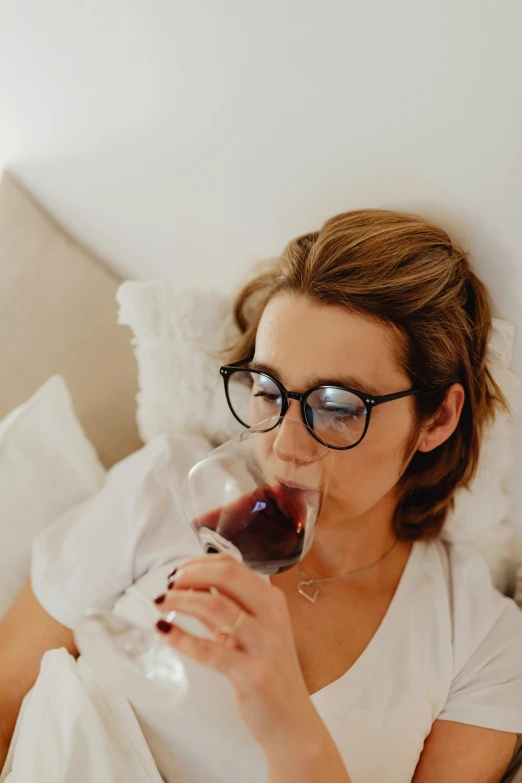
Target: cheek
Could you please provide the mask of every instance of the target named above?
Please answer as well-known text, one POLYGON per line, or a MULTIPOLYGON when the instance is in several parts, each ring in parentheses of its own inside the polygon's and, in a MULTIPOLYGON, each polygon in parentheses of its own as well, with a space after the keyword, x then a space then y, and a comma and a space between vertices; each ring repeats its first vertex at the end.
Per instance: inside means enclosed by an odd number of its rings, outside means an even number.
POLYGON ((367 434, 362 442, 352 450, 337 452, 334 478, 331 485, 330 495, 338 501, 342 502, 348 510, 352 510, 354 514, 361 513, 370 508, 394 488, 400 478, 403 469, 405 448, 413 422, 407 406, 402 406, 396 405, 397 411, 379 411, 379 417, 374 410, 367 434))

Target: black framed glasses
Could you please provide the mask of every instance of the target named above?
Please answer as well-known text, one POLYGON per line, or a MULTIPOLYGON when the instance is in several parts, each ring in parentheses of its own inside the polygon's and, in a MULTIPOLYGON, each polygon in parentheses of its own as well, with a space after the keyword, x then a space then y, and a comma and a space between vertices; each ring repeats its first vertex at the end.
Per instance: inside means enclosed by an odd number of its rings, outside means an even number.
POLYGON ((346 450, 354 447, 362 441, 368 429, 372 411, 376 406, 402 398, 428 391, 428 388, 415 388, 381 396, 376 396, 343 386, 329 385, 315 386, 302 393, 287 390, 279 381, 266 373, 245 367, 253 359, 251 358, 220 367, 220 372, 223 378, 228 405, 235 418, 247 429, 271 418, 277 418, 275 425, 267 427, 266 431, 273 429, 278 425, 288 410, 290 399, 299 401, 303 422, 312 436, 318 441, 331 449, 346 450))

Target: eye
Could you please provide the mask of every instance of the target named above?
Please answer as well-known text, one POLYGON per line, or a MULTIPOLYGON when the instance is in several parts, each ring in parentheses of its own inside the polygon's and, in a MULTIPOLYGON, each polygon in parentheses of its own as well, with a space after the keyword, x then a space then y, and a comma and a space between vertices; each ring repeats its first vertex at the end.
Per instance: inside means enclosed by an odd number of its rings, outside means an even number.
POLYGON ((353 431, 354 427, 358 427, 367 414, 366 408, 361 400, 355 395, 342 389, 329 388, 316 402, 315 416, 317 427, 341 433, 353 431))
POLYGON ((258 392, 253 395, 253 396, 258 397, 260 397, 266 400, 273 401, 279 400, 280 399, 280 395, 276 394, 270 394, 267 392, 258 392))
POLYGON ((332 415, 336 418, 343 419, 357 419, 364 415, 366 411, 364 407, 352 408, 347 408, 333 407, 325 406, 324 411, 332 415))
POLYGON ((254 384, 252 390, 252 395, 269 403, 276 403, 281 404, 281 395, 278 388, 271 379, 262 375, 254 379, 254 384))
POLYGON ((366 414, 366 409, 360 401, 354 402, 351 401, 344 404, 339 404, 339 401, 334 401, 324 400, 320 407, 320 411, 335 417, 342 418, 352 418, 356 419, 366 414))
POLYGON ((358 421, 363 415, 362 411, 349 411, 345 412, 338 412, 334 414, 331 425, 336 431, 343 432, 352 426, 354 422, 358 421))
POLYGON ((364 409, 323 408, 317 412, 324 425, 337 430, 342 431, 348 427, 354 422, 358 421, 364 414, 364 409))

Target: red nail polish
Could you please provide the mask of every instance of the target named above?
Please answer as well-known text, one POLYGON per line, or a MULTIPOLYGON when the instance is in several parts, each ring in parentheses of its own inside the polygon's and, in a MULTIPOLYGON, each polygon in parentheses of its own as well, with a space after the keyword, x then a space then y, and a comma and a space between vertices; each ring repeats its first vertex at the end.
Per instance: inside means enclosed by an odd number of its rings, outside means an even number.
POLYGON ((165 601, 166 595, 167 594, 161 594, 154 599, 154 602, 157 604, 161 604, 165 601))
POLYGON ((177 573, 178 569, 179 568, 175 568, 168 576, 169 580, 170 579, 177 573))
POLYGON ((167 588, 169 590, 173 589, 175 586, 175 582, 173 581, 168 583, 167 588))
POLYGON ((156 628, 163 633, 168 634, 172 629, 172 624, 164 620, 160 619, 156 624, 156 628))

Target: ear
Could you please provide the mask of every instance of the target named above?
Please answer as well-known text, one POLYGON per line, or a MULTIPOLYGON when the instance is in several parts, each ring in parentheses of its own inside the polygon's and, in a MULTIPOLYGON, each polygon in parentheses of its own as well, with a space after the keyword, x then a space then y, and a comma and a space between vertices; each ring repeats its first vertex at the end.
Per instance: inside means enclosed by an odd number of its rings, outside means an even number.
POLYGON ((456 383, 449 388, 445 400, 433 416, 422 425, 421 431, 417 445, 417 450, 424 452, 431 451, 446 441, 454 432, 458 424, 464 403, 465 397, 465 391, 461 384, 456 383))

